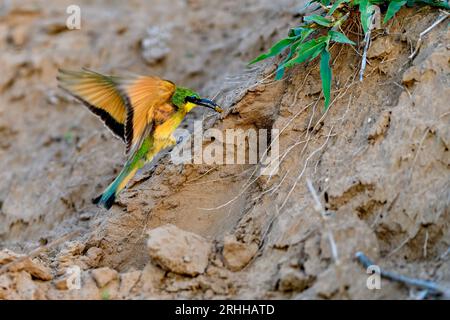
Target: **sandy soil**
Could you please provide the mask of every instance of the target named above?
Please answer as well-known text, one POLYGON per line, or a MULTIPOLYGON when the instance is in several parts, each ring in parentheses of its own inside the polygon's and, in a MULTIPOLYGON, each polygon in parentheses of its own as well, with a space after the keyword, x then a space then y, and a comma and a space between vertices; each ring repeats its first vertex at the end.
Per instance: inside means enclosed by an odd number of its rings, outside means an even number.
MULTIPOLYGON (((318 64, 293 68, 282 81, 273 81, 273 61, 246 69, 246 63, 286 33, 287 28, 298 23, 303 1, 204 1, 149 1, 80 2, 82 17, 81 31, 65 29, 66 9, 71 1, 6 1, 0 8, 0 135, 0 267, 0 299, 59 299, 241 298, 404 299, 417 297, 417 291, 383 279, 380 290, 368 290, 366 270, 354 260, 355 252, 362 251, 382 266, 405 275, 433 280, 444 286, 450 286, 449 227, 450 181, 449 32, 445 22, 429 32, 416 58, 407 59, 421 32, 435 21, 440 12, 428 8, 403 10, 385 31, 375 33, 363 84, 358 81, 361 48, 333 46, 333 104, 325 115, 322 110, 318 64), (215 97, 226 110, 224 117, 197 111, 183 125, 191 129, 193 119, 206 119, 206 125, 221 129, 278 129, 281 161, 277 175, 259 177, 256 165, 174 165, 167 156, 143 169, 109 212, 94 206, 90 202, 116 175, 124 162, 123 147, 92 114, 56 88, 56 68, 78 69, 84 66, 108 73, 155 74, 199 90, 204 96, 215 97), (329 216, 325 222, 316 211, 305 181, 310 178, 329 216), (81 269, 81 289, 72 290, 67 287, 68 270, 75 265, 81 269), (330 247, 329 234, 335 239, 337 262, 330 247), (41 246, 60 240, 48 250, 41 246), (76 236, 63 238, 75 230, 76 236)), ((354 40, 362 39, 355 28, 354 40)))

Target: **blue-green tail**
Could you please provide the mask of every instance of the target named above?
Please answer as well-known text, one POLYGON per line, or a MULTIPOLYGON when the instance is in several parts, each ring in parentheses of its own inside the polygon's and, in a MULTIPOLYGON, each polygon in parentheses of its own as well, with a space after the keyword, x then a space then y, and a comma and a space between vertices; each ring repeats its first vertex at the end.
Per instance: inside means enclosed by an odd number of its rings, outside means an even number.
POLYGON ((104 193, 93 199, 92 198, 92 203, 101 205, 105 207, 106 209, 110 209, 114 203, 115 202, 116 194, 115 190, 111 188, 108 188, 104 193))
POLYGON ((137 170, 143 167, 146 161, 150 160, 147 154, 152 144, 152 138, 148 136, 143 142, 141 146, 127 162, 125 163, 124 167, 120 173, 115 179, 105 190, 101 195, 94 199, 92 199, 92 203, 101 205, 108 209, 114 204, 116 197, 131 179, 135 174, 137 170))
POLYGON ((115 179, 105 190, 101 195, 92 200, 93 203, 96 204, 104 206, 106 209, 110 209, 113 204, 114 204, 116 197, 120 191, 118 188, 121 183, 129 173, 129 169, 126 165, 122 170, 121 172, 115 179))
POLYGON ((133 163, 127 162, 124 167, 120 173, 115 179, 105 190, 101 195, 91 201, 94 202, 92 203, 104 206, 106 209, 110 209, 113 204, 114 204, 116 197, 120 192, 125 187, 128 182, 135 174, 138 169, 144 164, 140 162, 136 163, 136 162, 133 163))

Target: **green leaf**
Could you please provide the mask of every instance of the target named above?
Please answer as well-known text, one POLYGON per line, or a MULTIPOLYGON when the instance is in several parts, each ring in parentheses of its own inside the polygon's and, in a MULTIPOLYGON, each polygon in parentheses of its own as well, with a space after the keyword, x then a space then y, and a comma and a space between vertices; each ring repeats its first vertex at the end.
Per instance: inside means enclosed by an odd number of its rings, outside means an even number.
POLYGON ((296 36, 301 35, 301 33, 304 29, 304 27, 295 27, 297 28, 293 28, 289 29, 288 34, 289 37, 292 37, 296 36))
POLYGON ((284 49, 288 47, 291 43, 300 38, 299 36, 294 36, 296 37, 291 37, 285 38, 279 41, 269 49, 269 51, 263 54, 262 54, 250 62, 249 65, 253 64, 260 61, 276 55, 283 51, 284 49))
POLYGON ((316 31, 315 29, 305 28, 306 29, 301 32, 301 42, 304 42, 308 36, 312 34, 315 30, 316 31))
POLYGON ((285 71, 285 67, 284 64, 290 60, 296 51, 299 46, 306 40, 309 35, 315 31, 317 31, 315 29, 305 28, 301 32, 301 38, 295 42, 291 44, 288 56, 285 59, 278 67, 276 73, 275 80, 280 80, 283 76, 285 71))
POLYGON ((275 80, 280 80, 283 76, 285 72, 285 69, 284 64, 288 61, 290 60, 294 53, 294 50, 292 46, 288 55, 284 60, 277 68, 276 73, 275 80))
POLYGON ((298 27, 294 28, 291 28, 288 33, 289 38, 290 37, 293 37, 301 35, 301 33, 307 28, 303 27, 298 27))
POLYGON ((448 0, 442 0, 444 1, 438 0, 411 0, 407 1, 407 6, 411 6, 417 3, 425 4, 436 7, 443 8, 449 10, 450 10, 450 6, 448 0))
POLYGON ((319 15, 312 15, 310 16, 305 16, 304 19, 305 22, 311 23, 313 22, 318 24, 319 25, 327 27, 331 26, 332 22, 328 19, 319 15))
POLYGON ((296 56, 284 64, 283 67, 287 68, 292 66, 298 64, 305 62, 305 61, 314 59, 326 45, 326 41, 330 38, 327 36, 324 36, 308 41, 298 47, 296 56))
POLYGON ((373 12, 370 1, 368 0, 361 0, 359 4, 359 9, 361 18, 361 22, 365 35, 368 31, 370 26, 371 19, 373 12))
POLYGON ((326 47, 321 53, 320 66, 320 73, 322 82, 322 86, 325 100, 325 110, 327 110, 329 106, 330 102, 331 90, 331 83, 332 73, 331 68, 329 64, 330 57, 330 53, 326 47))
POLYGON ((407 1, 405 0, 393 0, 389 2, 389 5, 386 14, 384 18, 384 23, 388 22, 401 8, 401 7, 405 5, 407 1))
POLYGON ((102 300, 110 300, 111 297, 109 291, 105 289, 106 290, 102 291, 101 296, 102 300))
POLYGON ((300 37, 301 41, 304 41, 311 33, 315 31, 315 29, 303 27, 297 27, 289 30, 289 37, 301 36, 300 37))
POLYGON ((328 33, 330 36, 332 41, 340 43, 344 43, 348 44, 355 45, 355 42, 351 41, 347 36, 340 32, 330 30, 328 33))
POLYGON ((281 65, 277 68, 276 73, 275 80, 279 80, 282 79, 283 76, 285 72, 285 67, 282 65, 281 65))
POLYGON ((335 1, 335 2, 328 12, 328 15, 331 16, 334 12, 340 5, 341 4, 345 2, 349 2, 351 0, 337 0, 339 1, 335 1))
POLYGON ((312 1, 308 2, 308 6, 314 3, 318 3, 326 6, 329 5, 330 1, 331 0, 310 0, 312 1))

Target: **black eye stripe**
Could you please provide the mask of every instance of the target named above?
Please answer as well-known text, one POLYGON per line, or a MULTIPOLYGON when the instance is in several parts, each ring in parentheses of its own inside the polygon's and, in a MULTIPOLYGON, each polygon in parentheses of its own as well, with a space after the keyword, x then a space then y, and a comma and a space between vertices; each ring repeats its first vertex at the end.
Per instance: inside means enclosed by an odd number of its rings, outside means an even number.
POLYGON ((195 103, 197 102, 197 98, 191 96, 187 96, 185 99, 185 102, 190 102, 195 103))

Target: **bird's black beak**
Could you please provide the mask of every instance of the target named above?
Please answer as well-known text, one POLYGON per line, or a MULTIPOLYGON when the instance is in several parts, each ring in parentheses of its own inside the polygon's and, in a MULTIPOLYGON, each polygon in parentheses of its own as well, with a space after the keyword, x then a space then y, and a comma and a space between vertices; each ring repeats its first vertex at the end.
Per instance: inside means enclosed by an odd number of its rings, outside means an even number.
POLYGON ((202 99, 195 97, 186 97, 185 101, 189 102, 202 106, 212 109, 217 112, 222 113, 223 111, 216 103, 208 99, 202 99))

